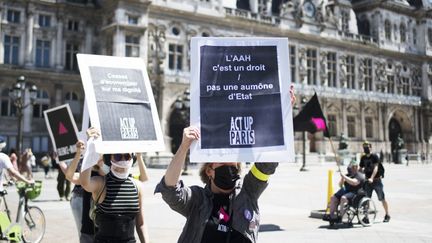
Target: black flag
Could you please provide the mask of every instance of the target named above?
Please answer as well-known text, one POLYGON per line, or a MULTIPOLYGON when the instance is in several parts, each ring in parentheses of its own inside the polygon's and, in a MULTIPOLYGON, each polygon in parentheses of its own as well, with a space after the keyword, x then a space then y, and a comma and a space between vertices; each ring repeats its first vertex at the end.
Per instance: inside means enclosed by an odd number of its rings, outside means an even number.
POLYGON ((316 92, 309 101, 303 107, 299 114, 293 119, 294 131, 305 131, 313 133, 320 131, 324 131, 324 136, 329 138, 330 136, 328 131, 328 127, 326 121, 326 119, 323 114, 316 92))

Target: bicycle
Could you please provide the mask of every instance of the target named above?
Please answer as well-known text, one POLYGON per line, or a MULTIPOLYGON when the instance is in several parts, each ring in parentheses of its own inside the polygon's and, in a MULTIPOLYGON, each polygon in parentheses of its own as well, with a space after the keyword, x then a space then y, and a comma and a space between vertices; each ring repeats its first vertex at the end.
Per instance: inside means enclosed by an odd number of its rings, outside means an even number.
POLYGON ((12 223, 9 209, 6 200, 7 190, 0 191, 0 196, 4 204, 4 210, 0 212, 0 240, 7 240, 11 242, 16 242, 37 243, 41 241, 44 235, 46 224, 45 217, 41 209, 36 206, 28 206, 28 199, 32 200, 36 198, 40 195, 42 185, 42 181, 35 181, 35 185, 28 185, 23 182, 18 182, 15 184, 18 191, 19 199, 16 220, 12 223))

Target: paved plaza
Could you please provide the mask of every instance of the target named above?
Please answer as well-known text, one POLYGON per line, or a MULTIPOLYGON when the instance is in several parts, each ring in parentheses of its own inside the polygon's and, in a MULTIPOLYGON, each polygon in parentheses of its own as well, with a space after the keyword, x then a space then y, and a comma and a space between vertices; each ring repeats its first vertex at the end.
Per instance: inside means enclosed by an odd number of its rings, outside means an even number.
MULTIPOLYGON (((373 197, 379 211, 376 224, 367 228, 355 224, 353 228, 328 229, 328 222, 309 217, 312 210, 324 209, 327 191, 327 169, 336 169, 335 164, 315 165, 308 166, 308 172, 299 172, 300 164, 281 164, 278 168, 277 173, 271 177, 269 186, 260 199, 261 221, 261 232, 259 236, 259 242, 265 243, 286 242, 400 242, 432 242, 432 164, 411 164, 407 166, 403 165, 385 164, 386 172, 384 181, 386 196, 389 203, 390 211, 392 217, 390 223, 381 223, 384 216, 382 205, 377 201, 375 193, 373 197)), ((150 180, 146 182, 145 199, 146 221, 152 243, 167 243, 176 242, 185 221, 183 217, 172 211, 162 200, 159 194, 153 196, 153 190, 166 170, 163 169, 149 169, 150 180)), ((44 180, 42 195, 33 204, 42 208, 46 216, 47 222, 47 228, 43 242, 78 242, 77 232, 68 201, 58 201, 55 178, 44 180)), ((186 185, 200 184, 197 168, 191 167, 191 175, 182 177, 186 185)), ((11 207, 16 207, 17 194, 10 187, 8 197, 11 207)), ((340 177, 336 172, 333 179, 335 188, 340 177)), ((43 173, 37 172, 36 178, 43 178, 43 173)))

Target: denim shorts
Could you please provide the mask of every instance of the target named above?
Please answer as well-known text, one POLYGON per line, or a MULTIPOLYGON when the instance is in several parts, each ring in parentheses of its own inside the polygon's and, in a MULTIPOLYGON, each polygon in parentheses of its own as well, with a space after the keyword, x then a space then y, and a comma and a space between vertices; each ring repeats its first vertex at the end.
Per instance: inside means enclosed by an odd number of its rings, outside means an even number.
POLYGON ((373 191, 375 191, 377 195, 379 201, 381 201, 385 200, 385 195, 383 189, 383 185, 381 179, 376 179, 378 180, 374 180, 373 183, 370 183, 366 182, 365 188, 366 194, 370 199, 372 196, 373 191))

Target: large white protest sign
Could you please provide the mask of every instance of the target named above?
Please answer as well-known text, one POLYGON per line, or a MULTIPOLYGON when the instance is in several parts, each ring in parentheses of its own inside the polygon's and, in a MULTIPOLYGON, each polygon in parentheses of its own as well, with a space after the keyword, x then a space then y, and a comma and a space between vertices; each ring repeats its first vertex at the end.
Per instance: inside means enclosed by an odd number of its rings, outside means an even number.
POLYGON ((78 61, 86 99, 86 103, 90 120, 92 126, 100 129, 101 133, 100 141, 95 144, 96 151, 103 154, 129 152, 138 152, 159 151, 164 150, 163 134, 162 133, 151 87, 145 67, 147 66, 142 59, 138 58, 119 57, 77 54, 78 61))
POLYGON ((294 161, 294 154, 292 118, 292 110, 289 91, 291 81, 289 67, 288 42, 287 38, 192 38, 191 54, 191 124, 198 127, 201 132, 201 139, 192 145, 191 152, 191 162, 277 162, 294 161))
POLYGON ((71 161, 74 157, 76 153, 76 142, 78 141, 76 124, 70 109, 69 104, 65 104, 51 109, 45 110, 44 113, 45 120, 48 132, 49 132, 54 149, 57 155, 56 158, 57 162, 66 162, 71 161))

